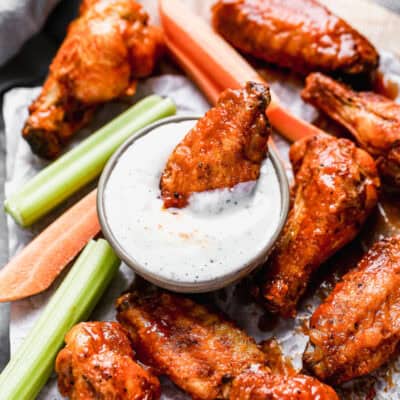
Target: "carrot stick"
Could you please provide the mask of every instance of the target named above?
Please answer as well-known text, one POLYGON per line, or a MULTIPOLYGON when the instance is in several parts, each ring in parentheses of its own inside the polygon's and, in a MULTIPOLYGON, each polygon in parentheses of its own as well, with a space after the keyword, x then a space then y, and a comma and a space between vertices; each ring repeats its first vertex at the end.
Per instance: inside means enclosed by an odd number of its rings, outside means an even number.
POLYGON ((308 136, 314 135, 322 132, 319 128, 297 117, 292 114, 285 108, 275 103, 271 103, 266 112, 267 115, 272 126, 284 137, 288 140, 293 142, 308 136))
MULTIPOLYGON (((265 82, 257 72, 248 64, 244 58, 213 30, 208 24, 195 14, 179 0, 159 0, 160 17, 165 34, 167 46, 184 70, 195 82, 211 102, 215 103, 219 93, 227 88, 238 88, 248 81, 265 82)), ((318 128, 296 117, 281 105, 275 93, 271 92, 272 100, 266 112, 273 127, 286 138, 293 141, 321 132, 318 128)))
POLYGON ((6 302, 18 300, 41 292, 48 288, 61 272, 75 257, 92 238, 100 232, 100 227, 97 215, 96 198, 97 190, 94 190, 76 204, 69 209, 43 231, 6 265, 0 272, 0 302, 6 302))
POLYGON ((253 81, 264 82, 259 75, 231 46, 212 30, 210 26, 180 1, 178 0, 160 0, 159 5, 161 21, 167 40, 178 48, 195 64, 202 67, 208 74, 208 77, 213 77, 215 82, 219 82, 222 88, 231 88, 236 89, 241 87, 248 81, 253 81))

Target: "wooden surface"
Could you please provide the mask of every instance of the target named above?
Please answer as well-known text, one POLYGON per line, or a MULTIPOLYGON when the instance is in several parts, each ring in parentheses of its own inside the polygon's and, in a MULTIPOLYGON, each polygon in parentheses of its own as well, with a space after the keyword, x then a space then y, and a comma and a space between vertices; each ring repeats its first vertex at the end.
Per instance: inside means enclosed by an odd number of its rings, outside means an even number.
POLYGON ((400 57, 400 16, 395 13, 376 4, 371 0, 319 0, 324 4, 330 8, 333 12, 342 17, 362 33, 379 49, 384 49, 392 52, 396 54, 400 57))

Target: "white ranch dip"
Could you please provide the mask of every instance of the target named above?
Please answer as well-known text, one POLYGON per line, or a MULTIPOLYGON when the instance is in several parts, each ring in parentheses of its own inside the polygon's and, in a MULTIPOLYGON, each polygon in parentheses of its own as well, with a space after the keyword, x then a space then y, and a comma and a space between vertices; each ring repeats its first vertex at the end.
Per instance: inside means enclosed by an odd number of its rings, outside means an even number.
POLYGON ((240 270, 262 251, 279 226, 281 210, 281 196, 279 182, 272 163, 268 158, 263 162, 260 177, 257 182, 248 182, 240 184, 231 190, 225 189, 193 194, 190 198, 188 207, 180 209, 164 209, 160 196, 159 183, 161 174, 172 151, 194 125, 196 121, 185 121, 166 124, 155 129, 132 143, 121 156, 111 172, 104 190, 104 210, 108 225, 119 245, 147 272, 164 280, 185 284, 203 283, 240 270))

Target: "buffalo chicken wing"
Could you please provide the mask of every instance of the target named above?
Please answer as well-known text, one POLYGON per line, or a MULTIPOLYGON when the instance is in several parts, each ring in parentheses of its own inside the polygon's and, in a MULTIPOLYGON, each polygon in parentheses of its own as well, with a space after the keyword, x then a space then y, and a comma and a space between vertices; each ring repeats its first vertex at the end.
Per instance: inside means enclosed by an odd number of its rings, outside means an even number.
POLYGON ((322 379, 336 383, 340 383, 371 372, 386 362, 394 352, 400 340, 400 237, 398 236, 376 243, 361 260, 355 269, 345 275, 325 301, 317 309, 311 318, 310 325, 310 343, 303 357, 305 367, 322 379))
POLYGON ((162 38, 161 29, 148 25, 148 15, 135 0, 82 0, 79 17, 70 24, 67 35, 50 67, 50 71, 40 95, 30 106, 28 119, 23 129, 23 136, 28 142, 35 153, 42 157, 53 158, 59 154, 63 146, 73 133, 89 121, 96 105, 103 103, 124 95, 132 95, 135 91, 136 80, 151 73, 162 48, 162 38))
POLYGON ((326 134, 320 134, 300 140, 291 146, 290 154, 296 181, 292 189, 293 204, 283 231, 269 259, 262 270, 263 277, 261 286, 256 292, 269 310, 276 312, 286 317, 294 316, 297 303, 304 292, 313 272, 332 255, 356 236, 367 217, 377 203, 377 189, 379 182, 374 161, 366 152, 358 148, 349 140, 336 138, 326 134))
POLYGON ((189 195, 194 192, 200 192, 219 188, 232 187, 241 182, 255 180, 259 177, 261 163, 266 156, 268 139, 270 134, 270 127, 265 112, 270 100, 269 87, 258 83, 248 82, 244 88, 239 90, 227 90, 222 93, 216 106, 207 112, 178 145, 170 156, 160 181, 161 194, 166 207, 183 207, 187 204, 189 195))
POLYGON ((220 315, 215 313, 185 297, 168 293, 154 288, 149 288, 144 292, 134 292, 125 294, 117 301, 118 319, 127 330, 138 353, 139 359, 165 375, 194 398, 207 400, 218 399, 243 400, 256 398, 266 400, 316 400, 315 394, 319 394, 319 400, 338 400, 335 392, 329 387, 320 383, 316 379, 300 375, 286 376, 274 375, 268 367, 267 357, 250 337, 220 315))
POLYGON ((131 348, 130 342, 122 326, 115 322, 89 322, 78 324, 70 330, 65 339, 66 347, 59 352, 56 361, 56 371, 58 375, 58 386, 62 395, 67 396, 72 400, 82 399, 87 400, 95 399, 114 400, 154 400, 159 398, 160 392, 158 379, 134 361, 134 353, 131 348))
POLYGON ((379 59, 378 53, 368 40, 356 31, 342 19, 333 14, 325 7, 315 0, 218 0, 213 9, 213 24, 216 30, 229 42, 235 47, 244 52, 256 57, 281 66, 290 68, 302 74, 306 74, 313 71, 351 75, 368 75, 377 67, 379 59))
POLYGON ((400 105, 380 95, 370 92, 355 92, 346 86, 330 78, 319 73, 314 73, 307 77, 306 86, 302 92, 302 98, 324 112, 333 119, 347 128, 355 138, 359 144, 363 148, 376 158, 379 171, 382 178, 388 184, 400 187, 400 105))
POLYGON ((319 381, 308 376, 298 374, 286 376, 282 375, 276 375, 268 373, 264 370, 256 368, 252 369, 241 374, 233 381, 229 395, 229 400, 323 400, 337 400, 338 398, 334 391, 329 387, 320 383, 319 381))

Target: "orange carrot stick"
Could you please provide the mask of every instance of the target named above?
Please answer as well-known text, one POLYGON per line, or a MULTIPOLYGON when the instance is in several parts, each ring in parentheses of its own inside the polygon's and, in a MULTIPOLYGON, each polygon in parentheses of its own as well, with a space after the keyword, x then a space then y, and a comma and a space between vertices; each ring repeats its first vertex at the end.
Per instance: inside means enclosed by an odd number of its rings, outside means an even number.
MULTIPOLYGON (((195 14, 179 0, 159 0, 160 16, 164 31, 168 48, 188 75, 193 79, 209 100, 214 103, 218 97, 217 94, 227 88, 238 88, 248 81, 265 82, 257 72, 223 39, 216 33, 212 29, 208 24, 195 14)), ((278 97, 272 92, 272 100, 267 110, 267 114, 273 127, 285 137, 292 141, 320 132, 318 128, 294 116, 280 104, 278 97)))
POLYGON ((248 81, 253 81, 264 82, 259 75, 231 46, 212 30, 212 29, 205 21, 195 14, 179 0, 159 0, 160 17, 166 38, 171 43, 183 53, 195 64, 206 72, 209 78, 211 77, 225 89, 230 88, 236 89, 241 87, 248 81))
POLYGON ((43 231, 6 265, 0 272, 0 302, 5 302, 18 300, 41 292, 48 288, 60 273, 66 267, 90 240, 100 232, 100 227, 97 215, 96 198, 97 191, 94 190, 76 204, 69 209, 43 231))
POLYGON ((271 103, 266 112, 268 116, 270 122, 273 127, 284 137, 290 141, 294 142, 305 137, 317 134, 322 132, 319 128, 297 117, 290 113, 287 109, 280 105, 276 103, 271 103))

